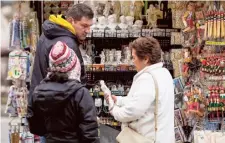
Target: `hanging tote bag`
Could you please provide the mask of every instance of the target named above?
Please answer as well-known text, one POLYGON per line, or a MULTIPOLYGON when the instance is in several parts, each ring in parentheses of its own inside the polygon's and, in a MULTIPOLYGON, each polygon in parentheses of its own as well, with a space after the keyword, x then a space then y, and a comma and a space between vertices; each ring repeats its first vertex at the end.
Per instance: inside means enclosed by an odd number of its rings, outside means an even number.
POLYGON ((129 126, 122 129, 122 130, 119 134, 116 139, 119 143, 155 143, 156 141, 157 125, 157 121, 158 105, 158 85, 156 80, 153 74, 151 73, 150 73, 152 76, 154 81, 155 89, 155 110, 154 114, 155 122, 155 139, 153 139, 147 138, 138 133, 129 127, 129 126))

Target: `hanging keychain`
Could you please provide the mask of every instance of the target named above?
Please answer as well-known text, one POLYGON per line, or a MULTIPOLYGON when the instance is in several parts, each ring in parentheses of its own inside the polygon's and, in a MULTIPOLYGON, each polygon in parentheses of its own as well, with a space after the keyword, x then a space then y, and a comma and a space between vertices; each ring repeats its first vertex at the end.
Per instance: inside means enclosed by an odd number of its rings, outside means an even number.
POLYGON ((17 88, 13 85, 12 87, 11 85, 9 92, 6 106, 6 110, 5 113, 8 113, 10 117, 17 117, 18 115, 16 108, 17 108, 16 97, 16 92, 17 88))

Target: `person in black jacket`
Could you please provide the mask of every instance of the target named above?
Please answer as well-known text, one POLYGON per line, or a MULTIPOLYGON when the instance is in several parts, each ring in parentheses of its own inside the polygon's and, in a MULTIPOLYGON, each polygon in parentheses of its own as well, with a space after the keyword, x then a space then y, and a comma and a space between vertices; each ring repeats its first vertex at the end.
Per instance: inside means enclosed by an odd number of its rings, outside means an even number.
POLYGON ((81 54, 81 53, 78 47, 79 43, 85 40, 86 36, 90 31, 90 27, 92 24, 92 19, 94 15, 92 9, 86 5, 84 4, 77 4, 70 8, 67 13, 66 16, 60 15, 50 15, 49 19, 44 22, 42 26, 42 30, 43 32, 38 41, 37 46, 33 69, 32 77, 31 81, 30 94, 31 95, 35 87, 43 80, 47 73, 48 63, 48 55, 51 48, 57 41, 61 41, 66 43, 70 48, 74 50, 80 61, 81 65, 81 81, 84 85, 87 82, 86 77, 83 60, 81 54))
POLYGON ((27 117, 29 125, 30 132, 37 135, 45 137, 47 143, 99 143, 98 129, 97 116, 96 109, 92 98, 89 93, 88 89, 84 87, 84 85, 80 83, 81 69, 81 65, 79 60, 74 51, 68 47, 64 42, 58 41, 51 50, 49 54, 49 71, 46 77, 35 89, 32 95, 32 99, 28 106, 28 113, 27 117))

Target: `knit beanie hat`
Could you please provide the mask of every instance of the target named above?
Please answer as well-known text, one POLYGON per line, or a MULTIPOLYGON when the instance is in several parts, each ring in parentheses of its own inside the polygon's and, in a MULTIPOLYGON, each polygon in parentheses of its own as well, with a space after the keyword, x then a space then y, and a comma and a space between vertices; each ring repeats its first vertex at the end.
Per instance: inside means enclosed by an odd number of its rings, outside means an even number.
POLYGON ((75 79, 79 81, 80 81, 81 71, 81 67, 80 62, 77 56, 74 51, 70 48, 64 43, 60 41, 58 41, 52 48, 49 54, 49 64, 50 72, 54 72, 67 73, 70 80, 71 79, 75 79))

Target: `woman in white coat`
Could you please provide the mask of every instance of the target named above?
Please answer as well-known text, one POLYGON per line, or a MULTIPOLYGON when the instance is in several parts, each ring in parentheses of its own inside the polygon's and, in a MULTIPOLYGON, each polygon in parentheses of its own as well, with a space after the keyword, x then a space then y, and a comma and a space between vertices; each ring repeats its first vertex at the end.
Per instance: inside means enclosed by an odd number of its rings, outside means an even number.
MULTIPOLYGON (((110 112, 114 117, 118 121, 122 122, 122 131, 125 126, 129 125, 129 127, 146 138, 155 139, 157 143, 175 143, 174 126, 174 91, 173 80, 169 72, 166 68, 163 68, 163 64, 161 61, 161 49, 159 44, 157 40, 151 37, 140 37, 134 41, 129 45, 132 50, 132 55, 134 64, 138 73, 134 76, 132 85, 130 91, 126 97, 120 97, 112 96, 115 103, 114 107, 110 112), (154 117, 155 105, 155 86, 152 74, 153 74, 158 84, 158 103, 157 126, 157 132, 155 138, 155 121, 154 117)), ((106 101, 108 98, 106 95, 106 101)))

